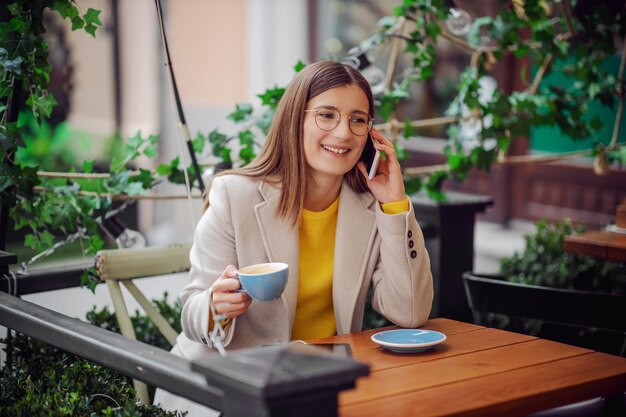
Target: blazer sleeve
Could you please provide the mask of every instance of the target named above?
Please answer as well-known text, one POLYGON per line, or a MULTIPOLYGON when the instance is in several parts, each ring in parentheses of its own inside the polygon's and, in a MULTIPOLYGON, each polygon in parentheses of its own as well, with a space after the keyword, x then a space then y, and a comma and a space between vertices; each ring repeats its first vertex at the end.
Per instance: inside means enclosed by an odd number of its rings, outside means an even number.
POLYGON ((392 215, 386 214, 381 209, 380 204, 376 204, 376 221, 381 240, 378 262, 373 275, 372 282, 373 289, 372 302, 374 309, 398 326, 412 328, 422 325, 428 318, 431 310, 433 299, 433 283, 429 256, 426 249, 422 232, 418 224, 411 203, 407 212, 392 215))
MULTIPOLYGON (((209 195, 209 206, 202 216, 194 233, 194 240, 190 253, 190 283, 182 290, 181 297, 183 305, 181 319, 183 332, 188 339, 213 347, 208 335, 209 327, 209 315, 211 304, 212 285, 222 273, 226 266, 237 263, 234 232, 230 206, 231 202, 225 180, 221 177, 216 177, 213 181, 209 195)), ((232 319, 226 329, 225 346, 231 342, 237 319, 232 319)))

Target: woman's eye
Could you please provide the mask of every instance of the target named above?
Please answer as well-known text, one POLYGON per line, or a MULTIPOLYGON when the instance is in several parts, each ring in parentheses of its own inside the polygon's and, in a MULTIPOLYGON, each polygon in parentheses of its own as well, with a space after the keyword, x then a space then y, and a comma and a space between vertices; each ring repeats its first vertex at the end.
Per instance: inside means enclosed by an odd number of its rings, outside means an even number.
POLYGON ((363 117, 359 116, 352 116, 351 118, 351 122, 355 124, 365 124, 367 123, 367 119, 363 117))
POLYGON ((319 113, 318 111, 318 116, 323 118, 330 119, 335 119, 336 117, 336 115, 334 113, 325 111, 324 112, 320 111, 319 113))

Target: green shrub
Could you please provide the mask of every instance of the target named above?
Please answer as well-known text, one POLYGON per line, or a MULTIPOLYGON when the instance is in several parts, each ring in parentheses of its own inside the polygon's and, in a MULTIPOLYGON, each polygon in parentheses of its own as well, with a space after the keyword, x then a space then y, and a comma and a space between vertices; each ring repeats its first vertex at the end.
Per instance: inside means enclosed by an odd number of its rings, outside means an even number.
POLYGON ((563 248, 564 238, 568 235, 585 231, 583 226, 575 226, 569 221, 556 222, 551 224, 542 219, 536 225, 536 231, 532 234, 525 236, 526 246, 523 252, 517 253, 508 258, 502 258, 500 262, 500 273, 509 281, 526 284, 559 288, 603 292, 621 294, 626 294, 626 265, 613 262, 609 262, 564 252, 563 248))
MULTIPOLYGON (((85 417, 107 416, 116 417, 175 417, 176 413, 168 412, 156 406, 136 404, 136 394, 130 379, 112 370, 76 356, 33 338, 20 334, 3 340, 7 354, 7 360, 0 372, 0 417, 70 416, 85 417)), ((147 317, 136 313, 132 319, 138 339, 167 350, 170 346, 147 317)), ((167 302, 167 292, 162 300, 153 300, 157 310, 180 332, 180 315, 182 306, 179 300, 170 306, 167 302)), ((86 315, 91 323, 112 331, 119 331, 114 315, 105 308, 100 310, 93 309, 86 315)))
MULTIPOLYGON (((151 320, 146 315, 141 314, 137 311, 131 319, 135 332, 137 340, 160 348, 166 350, 170 350, 172 346, 161 334, 151 320)), ((178 298, 172 304, 168 304, 168 293, 165 292, 162 300, 152 300, 153 305, 178 334, 182 332, 180 319, 182 310, 182 304, 178 298)), ((120 329, 115 316, 107 307, 98 310, 94 306, 86 315, 87 321, 94 325, 113 332, 120 333, 120 329)))
MULTIPOLYGON (((565 236, 584 231, 584 227, 572 225, 569 220, 550 224, 544 220, 537 222, 535 233, 525 236, 526 245, 525 250, 510 257, 501 259, 500 272, 504 279, 518 283, 566 289, 622 294, 626 294, 626 265, 608 262, 564 252, 563 248, 565 236)), ((562 325, 535 320, 511 317, 500 314, 487 314, 486 324, 490 326, 527 334, 614 354, 620 354, 624 338, 621 333, 586 327, 562 325)))

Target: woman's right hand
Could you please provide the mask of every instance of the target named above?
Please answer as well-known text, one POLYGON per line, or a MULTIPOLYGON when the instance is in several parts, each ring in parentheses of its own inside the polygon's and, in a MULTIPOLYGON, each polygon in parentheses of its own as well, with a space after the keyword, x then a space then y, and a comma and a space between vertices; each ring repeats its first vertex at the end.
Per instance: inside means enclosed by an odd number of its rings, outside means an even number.
POLYGON ((241 286, 237 276, 237 270, 233 265, 229 265, 218 279, 214 283, 212 287, 212 301, 216 312, 230 319, 234 318, 246 312, 251 304, 252 300, 248 294, 236 292, 241 286))

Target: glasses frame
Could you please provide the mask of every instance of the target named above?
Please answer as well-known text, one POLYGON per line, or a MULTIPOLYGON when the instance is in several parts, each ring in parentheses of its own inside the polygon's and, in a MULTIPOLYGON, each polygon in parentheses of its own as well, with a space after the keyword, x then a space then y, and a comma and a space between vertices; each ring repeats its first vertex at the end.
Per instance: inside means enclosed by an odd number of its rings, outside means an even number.
POLYGON ((356 112, 349 114, 340 112, 339 110, 333 107, 325 106, 320 106, 313 109, 304 110, 305 113, 310 112, 314 112, 314 119, 316 126, 322 130, 327 131, 331 131, 338 127, 341 122, 341 116, 348 116, 348 122, 349 128, 352 133, 357 136, 364 136, 368 134, 371 130, 373 126, 373 120, 371 116, 367 113, 363 112, 356 112), (336 111, 340 116, 337 123, 333 128, 329 129, 325 129, 320 126, 317 121, 317 112, 321 109, 328 109, 336 111), (356 113, 362 113, 366 115, 368 119, 368 127, 367 131, 363 134, 358 134, 353 131, 350 122, 350 117, 356 113))

